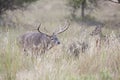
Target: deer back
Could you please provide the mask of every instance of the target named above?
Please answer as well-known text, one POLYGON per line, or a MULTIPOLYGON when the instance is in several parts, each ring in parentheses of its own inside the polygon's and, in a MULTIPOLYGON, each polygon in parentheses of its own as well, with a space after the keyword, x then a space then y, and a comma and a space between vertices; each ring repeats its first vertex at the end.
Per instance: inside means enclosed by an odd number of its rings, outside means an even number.
POLYGON ((33 46, 37 47, 40 46, 42 48, 47 48, 47 47, 50 42, 50 36, 47 35, 43 33, 35 32, 29 32, 31 33, 27 33, 22 36, 21 37, 21 44, 22 44, 24 48, 32 48, 33 46))

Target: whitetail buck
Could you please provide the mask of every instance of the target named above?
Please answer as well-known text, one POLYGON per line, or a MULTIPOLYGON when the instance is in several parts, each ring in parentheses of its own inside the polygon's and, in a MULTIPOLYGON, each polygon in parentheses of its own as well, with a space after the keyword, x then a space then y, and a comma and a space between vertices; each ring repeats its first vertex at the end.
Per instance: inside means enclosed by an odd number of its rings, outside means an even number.
POLYGON ((24 51, 24 52, 31 51, 32 51, 32 55, 33 53, 37 56, 39 52, 41 54, 55 46, 60 44, 60 42, 57 37, 57 35, 67 30, 69 26, 69 23, 66 24, 65 24, 63 28, 58 30, 59 31, 55 31, 52 35, 49 35, 40 31, 40 28, 41 24, 39 25, 37 29, 39 31, 37 32, 31 32, 23 34, 20 38, 20 44, 21 44, 24 51))

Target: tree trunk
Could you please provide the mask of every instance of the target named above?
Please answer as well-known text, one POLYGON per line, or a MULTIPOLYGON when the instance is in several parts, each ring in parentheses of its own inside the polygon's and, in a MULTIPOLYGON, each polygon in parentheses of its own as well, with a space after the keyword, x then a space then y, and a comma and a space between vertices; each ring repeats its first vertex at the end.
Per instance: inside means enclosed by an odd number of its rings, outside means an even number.
POLYGON ((120 3, 120 0, 118 0, 118 3, 120 3))
POLYGON ((82 3, 81 8, 81 12, 82 20, 84 20, 85 14, 86 1, 87 0, 83 0, 82 3))
POLYGON ((73 9, 71 14, 72 18, 75 18, 75 14, 76 10, 75 8, 73 9))

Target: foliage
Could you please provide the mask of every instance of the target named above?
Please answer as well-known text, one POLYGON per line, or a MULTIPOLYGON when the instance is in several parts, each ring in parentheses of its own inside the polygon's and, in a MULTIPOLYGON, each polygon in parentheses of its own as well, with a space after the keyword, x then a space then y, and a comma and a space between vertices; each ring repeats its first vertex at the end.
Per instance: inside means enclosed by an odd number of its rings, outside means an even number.
POLYGON ((68 0, 68 5, 74 8, 75 9, 76 9, 80 8, 80 4, 81 4, 83 0, 68 0))
POLYGON ((5 11, 9 9, 11 10, 21 7, 23 7, 23 4, 26 3, 30 3, 38 0, 0 0, 0 14, 1 14, 5 11))
POLYGON ((86 7, 88 3, 91 3, 91 5, 97 5, 97 0, 68 0, 68 5, 73 8, 76 9, 80 8, 81 4, 85 1, 86 7))
POLYGON ((74 19, 75 15, 75 13, 77 10, 78 9, 81 7, 81 14, 82 18, 86 17, 84 16, 85 12, 85 8, 89 5, 92 5, 97 6, 97 0, 68 0, 68 5, 73 8, 72 9, 71 15, 74 19))

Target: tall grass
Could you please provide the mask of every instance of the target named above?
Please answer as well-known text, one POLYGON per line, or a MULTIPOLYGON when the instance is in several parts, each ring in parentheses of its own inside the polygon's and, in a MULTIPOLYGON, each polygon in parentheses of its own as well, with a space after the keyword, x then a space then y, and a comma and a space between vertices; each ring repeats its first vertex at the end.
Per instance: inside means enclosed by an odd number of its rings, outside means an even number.
MULTIPOLYGON (((29 6, 24 10, 7 11, 3 16, 4 17, 3 22, 4 22, 3 26, 5 25, 12 28, 18 28, 22 29, 26 28, 26 30, 12 29, 1 27, 0 28, 0 80, 120 80, 120 42, 118 38, 112 31, 112 33, 107 29, 104 30, 104 33, 108 33, 107 38, 107 42, 103 41, 105 39, 101 40, 100 48, 96 46, 96 37, 92 37, 89 35, 92 29, 92 26, 88 28, 84 25, 80 25, 73 22, 71 22, 70 28, 64 33, 58 36, 60 39, 61 43, 59 46, 55 47, 50 50, 45 54, 37 58, 31 58, 31 56, 25 56, 19 47, 18 48, 17 41, 18 43, 17 37, 25 31, 27 30, 27 31, 36 29, 36 27, 40 22, 44 26, 50 31, 54 31, 59 25, 60 24, 64 23, 64 21, 65 17, 69 17, 71 13, 70 12, 71 8, 70 10, 65 4, 66 4, 66 0, 39 0, 35 3, 29 6), (84 42, 88 45, 84 52, 81 51, 81 47, 82 47, 81 43, 82 43, 84 42), (78 55, 74 57, 74 55, 77 51, 78 55), (72 45, 72 51, 70 50, 72 45), (52 27, 52 26, 56 26, 57 27, 52 27)), ((103 22, 111 19, 111 15, 114 14, 118 16, 119 16, 119 10, 115 9, 115 6, 109 5, 110 4, 102 6, 103 9, 98 10, 91 14, 99 19, 96 20, 99 20, 103 22), (106 17, 107 14, 107 19, 106 17)), ((117 25, 113 26, 113 21, 109 24, 105 23, 105 26, 110 27, 108 26, 114 27, 117 25)), ((41 27, 41 32, 43 29, 43 27, 41 27)), ((79 10, 78 12, 77 16, 78 14, 79 16, 79 10)))
MULTIPOLYGON (((1 44, 0 45, 0 76, 1 80, 118 80, 120 79, 119 75, 120 77, 120 51, 119 46, 120 44, 117 37, 116 37, 114 33, 111 33, 108 38, 109 40, 109 44, 106 43, 101 45, 99 52, 94 51, 97 50, 95 46, 95 42, 92 38, 87 36, 87 38, 84 36, 86 36, 88 32, 84 32, 83 35, 79 35, 73 36, 76 38, 70 37, 69 32, 66 33, 65 38, 64 35, 63 35, 59 37, 64 38, 60 41, 64 43, 60 45, 56 47, 55 47, 49 51, 47 53, 36 59, 37 58, 32 58, 28 56, 22 55, 22 52, 17 45, 17 41, 16 39, 19 34, 19 32, 17 32, 14 30, 8 30, 8 32, 2 34, 0 37, 1 44), (88 41, 89 48, 87 49, 87 53, 79 53, 78 57, 71 55, 73 53, 68 52, 70 42, 71 43, 76 41, 80 41, 79 42, 85 41, 87 42, 88 41), (84 39, 82 38, 83 36, 84 38, 84 39)), ((77 34, 79 33, 75 33, 73 34, 77 34)))
POLYGON ((22 57, 21 52, 18 47, 17 45, 17 41, 15 37, 17 37, 17 35, 13 32, 15 31, 10 29, 6 29, 5 32, 3 31, 0 37, 1 38, 0 43, 1 41, 0 48, 0 73, 3 80, 15 80, 16 78, 16 74, 19 70, 25 68, 23 67, 28 66, 29 63, 25 64, 27 60, 27 58, 25 62, 23 58, 25 57, 22 57))

